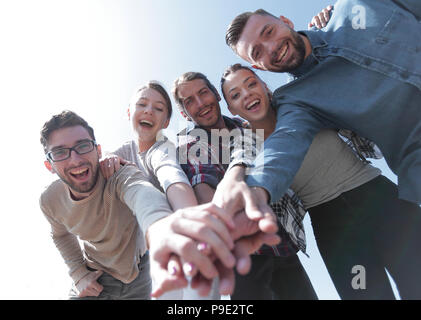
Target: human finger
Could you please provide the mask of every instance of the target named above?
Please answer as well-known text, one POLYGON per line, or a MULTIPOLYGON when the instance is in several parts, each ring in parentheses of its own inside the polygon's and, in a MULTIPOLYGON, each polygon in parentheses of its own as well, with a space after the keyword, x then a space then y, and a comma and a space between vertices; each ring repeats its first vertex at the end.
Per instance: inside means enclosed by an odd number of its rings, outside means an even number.
POLYGON ((182 269, 185 275, 189 277, 193 277, 197 272, 198 271, 194 264, 190 262, 184 262, 182 266, 182 269))
POLYGON ((110 175, 108 167, 108 159, 104 159, 100 161, 100 168, 101 172, 104 177, 104 178, 108 179, 110 176, 110 175))
POLYGON ((200 296, 204 297, 208 296, 211 290, 212 286, 213 280, 205 278, 204 276, 199 273, 192 278, 191 284, 191 288, 195 289, 200 296))
MULTIPOLYGON (((210 258, 200 253, 200 252, 197 248, 197 242, 189 237, 178 233, 173 233, 175 234, 171 234, 171 240, 166 245, 165 251, 171 254, 177 254, 180 258, 183 264, 189 263, 196 267, 205 277, 210 279, 216 277, 218 274, 213 262, 212 262, 210 258)), ((169 259, 169 255, 167 259, 166 253, 164 252, 162 257, 159 252, 153 252, 152 258, 155 260, 162 261, 167 267, 167 262, 169 259)), ((234 257, 231 258, 235 261, 234 257)), ((184 273, 184 267, 183 270, 184 273)))
POLYGON ((102 274, 103 276, 104 271, 103 273, 103 270, 98 270, 94 272, 95 276, 94 275, 94 280, 97 280, 102 274))
POLYGON ((234 254, 237 260, 236 267, 238 273, 243 275, 248 273, 251 267, 251 263, 250 254, 251 254, 258 250, 261 246, 265 244, 270 246, 278 244, 281 240, 279 236, 275 234, 268 234, 261 232, 259 232, 251 236, 245 237, 241 239, 236 242, 236 246, 234 250, 234 254))
POLYGON ((266 203, 261 203, 260 205, 260 209, 263 214, 263 218, 258 221, 259 229, 264 232, 267 233, 275 233, 279 230, 278 229, 277 219, 270 206, 266 203))
POLYGON ((176 255, 174 254, 170 257, 167 268, 169 274, 173 276, 181 276, 183 275, 182 268, 182 264, 179 257, 176 255))
POLYGON ((158 298, 168 291, 184 288, 188 285, 188 281, 184 276, 180 275, 172 275, 164 268, 157 263, 151 262, 151 275, 154 281, 153 280, 154 285, 152 290, 151 297, 158 298))
POLYGON ((120 168, 120 161, 119 157, 115 156, 116 157, 113 157, 111 161, 111 165, 113 168, 114 172, 117 172, 120 168))
MULTIPOLYGON (((172 236, 172 246, 164 246, 156 250, 152 246, 150 254, 150 273, 153 280, 153 290, 150 296, 157 298, 166 292, 169 291, 182 288, 187 286, 188 282, 183 273, 181 259, 179 255, 171 252, 181 252, 180 248, 185 237, 176 234, 172 236)), ((216 267, 215 269, 215 274, 217 274, 216 267)))
POLYGON ((95 297, 99 295, 99 291, 98 293, 97 291, 92 289, 89 287, 88 287, 83 290, 83 291, 79 293, 79 297, 83 298, 84 297, 94 296, 95 297))
POLYGON ((320 19, 318 15, 317 15, 313 17, 312 22, 317 28, 321 29, 322 27, 322 25, 320 19))
POLYGON ((326 25, 330 19, 330 12, 327 8, 322 11, 323 13, 324 18, 326 25))
POLYGON ((319 19, 322 27, 325 27, 327 23, 326 19, 325 18, 324 12, 322 10, 322 12, 318 14, 319 19))
POLYGON ((234 224, 233 220, 231 216, 227 211, 216 204, 211 202, 202 205, 198 207, 202 210, 207 211, 211 213, 221 219, 228 227, 232 229, 234 228, 234 224))
POLYGON ((248 187, 243 189, 243 193, 242 193, 244 201, 244 209, 248 217, 253 220, 257 220, 263 218, 263 213, 260 208, 260 199, 256 197, 252 190, 248 187))
MULTIPOLYGON (((182 234, 198 241, 202 241, 208 243, 212 248, 217 257, 228 267, 233 267, 235 263, 234 256, 230 253, 231 247, 227 247, 227 246, 224 242, 212 229, 202 222, 197 221, 189 219, 180 218, 175 220, 173 224, 174 231, 177 233, 182 234)), ((183 253, 196 256, 199 255, 203 260, 208 259, 197 250, 197 244, 193 241, 185 245, 189 247, 190 252, 186 251, 183 253)), ((199 265, 194 261, 186 258, 183 254, 182 256, 186 261, 194 263, 200 269, 199 265)))
POLYGON ((102 292, 103 290, 103 286, 100 284, 95 280, 96 281, 93 281, 89 287, 89 289, 94 291, 98 293, 98 294, 102 292))
POLYGON ((241 211, 235 215, 234 220, 236 227, 231 234, 234 240, 236 240, 242 237, 246 236, 251 235, 259 231, 258 221, 254 221, 250 219, 249 218, 244 211, 241 211))
MULTIPOLYGON (((205 206, 201 206, 195 209, 194 208, 183 210, 182 209, 181 214, 184 218, 197 221, 202 222, 207 226, 213 230, 221 239, 223 239, 227 246, 231 249, 235 246, 234 245, 230 232, 222 221, 213 215, 215 208, 217 208, 213 203, 205 206)), ((234 228, 234 221, 230 218, 232 224, 232 228, 234 228)))
POLYGON ((224 266, 219 262, 218 261, 216 266, 218 270, 219 276, 219 293, 222 295, 230 295, 234 292, 235 282, 235 274, 233 269, 231 268, 227 268, 224 266))
POLYGON ((133 163, 129 161, 120 157, 119 156, 119 161, 121 165, 131 164, 133 163))
POLYGON ((212 252, 211 246, 205 242, 199 242, 197 246, 198 251, 205 255, 209 256, 212 252))

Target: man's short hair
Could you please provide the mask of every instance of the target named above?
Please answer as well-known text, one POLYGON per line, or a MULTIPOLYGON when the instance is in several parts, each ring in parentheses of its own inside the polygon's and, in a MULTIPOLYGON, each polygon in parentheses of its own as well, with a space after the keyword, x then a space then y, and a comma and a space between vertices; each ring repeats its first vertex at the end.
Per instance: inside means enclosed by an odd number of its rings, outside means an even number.
POLYGON ((263 9, 259 9, 253 12, 245 12, 235 17, 228 27, 226 33, 225 39, 228 46, 235 51, 235 48, 243 31, 246 24, 251 16, 255 14, 272 16, 273 18, 279 18, 263 9))
POLYGON ((185 112, 185 110, 182 102, 179 96, 178 95, 179 86, 187 82, 192 81, 198 79, 202 79, 210 90, 216 95, 214 96, 219 96, 219 94, 217 90, 214 86, 208 79, 205 75, 199 72, 188 72, 186 73, 185 73, 175 80, 173 85, 172 92, 174 99, 175 100, 178 107, 181 112, 185 112))
POLYGON ((53 115, 51 119, 46 122, 43 126, 41 130, 41 136, 40 140, 46 154, 48 151, 48 140, 51 134, 55 131, 61 129, 80 125, 86 129, 93 140, 95 140, 94 131, 85 120, 78 115, 74 112, 68 110, 64 110, 59 114, 53 115))

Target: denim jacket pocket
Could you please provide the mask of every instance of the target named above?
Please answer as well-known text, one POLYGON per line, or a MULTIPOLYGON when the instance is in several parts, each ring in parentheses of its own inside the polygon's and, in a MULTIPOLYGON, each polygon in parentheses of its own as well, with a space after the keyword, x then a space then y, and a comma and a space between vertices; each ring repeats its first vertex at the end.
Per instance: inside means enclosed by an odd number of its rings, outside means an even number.
MULTIPOLYGON (((394 47, 394 50, 398 51, 404 50, 411 54, 421 54, 421 42, 417 40, 421 31, 421 28, 415 28, 412 26, 405 27, 404 24, 408 24, 408 19, 412 18, 404 14, 400 10, 394 9, 390 18, 386 22, 384 26, 381 30, 377 35, 374 41, 378 44, 389 44, 394 47), (407 41, 411 39, 415 41, 407 41)), ((421 71, 421 70, 415 70, 417 71, 421 71)))

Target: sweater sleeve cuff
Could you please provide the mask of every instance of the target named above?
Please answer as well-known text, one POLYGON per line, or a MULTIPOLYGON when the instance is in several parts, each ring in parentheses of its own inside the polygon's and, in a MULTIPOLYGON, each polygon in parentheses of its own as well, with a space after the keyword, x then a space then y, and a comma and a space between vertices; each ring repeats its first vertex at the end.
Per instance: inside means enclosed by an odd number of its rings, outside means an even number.
POLYGON ((85 265, 81 265, 79 268, 74 271, 70 273, 71 278, 72 278, 75 285, 84 277, 89 273, 89 271, 86 267, 85 265))
POLYGON ((143 220, 142 225, 140 226, 144 235, 146 235, 147 231, 151 225, 155 223, 155 222, 168 216, 172 213, 169 212, 158 212, 154 214, 149 216, 144 219, 143 220))

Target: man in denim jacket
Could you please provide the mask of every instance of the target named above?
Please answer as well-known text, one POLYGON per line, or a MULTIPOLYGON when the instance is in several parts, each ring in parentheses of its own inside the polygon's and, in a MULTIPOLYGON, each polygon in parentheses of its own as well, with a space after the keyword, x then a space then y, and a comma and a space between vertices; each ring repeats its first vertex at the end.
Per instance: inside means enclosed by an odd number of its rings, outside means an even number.
POLYGON ((276 90, 273 98, 278 110, 276 131, 265 141, 264 152, 256 159, 255 172, 247 177, 247 185, 256 187, 256 192, 262 192, 261 188, 267 191, 271 199, 278 199, 284 194, 301 164, 315 134, 323 128, 347 128, 373 141, 380 147, 390 168, 398 175, 399 197, 405 200, 421 204, 421 2, 416 0, 340 0, 335 5, 331 20, 324 30, 295 32, 291 21, 284 17, 277 18, 261 10, 240 15, 229 26, 226 36, 227 43, 238 55, 258 68, 276 72, 290 72, 296 79, 276 90))

